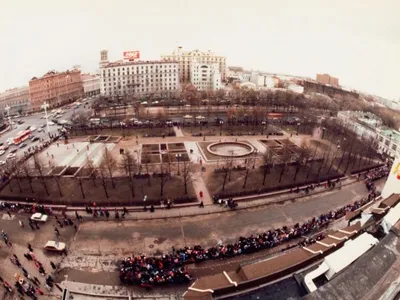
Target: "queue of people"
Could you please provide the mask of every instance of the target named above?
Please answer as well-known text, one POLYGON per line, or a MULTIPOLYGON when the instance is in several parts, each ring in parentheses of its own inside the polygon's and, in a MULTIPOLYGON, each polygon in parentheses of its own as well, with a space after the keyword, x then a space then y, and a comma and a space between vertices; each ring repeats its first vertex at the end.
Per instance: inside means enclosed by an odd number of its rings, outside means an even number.
POLYGON ((137 284, 144 287, 163 284, 185 282, 191 279, 189 272, 184 269, 184 265, 190 263, 196 263, 208 260, 221 259, 245 254, 249 254, 263 249, 267 249, 275 247, 283 243, 299 239, 298 245, 304 246, 309 245, 323 238, 323 234, 316 237, 304 239, 300 237, 305 235, 309 235, 327 226, 332 222, 342 217, 348 212, 355 211, 376 197, 371 192, 369 196, 348 205, 313 218, 301 224, 298 223, 291 227, 284 226, 281 228, 266 231, 259 234, 253 234, 248 237, 240 237, 236 243, 224 245, 220 242, 216 246, 205 249, 198 245, 191 247, 185 247, 177 250, 173 248, 172 253, 161 257, 148 257, 144 256, 128 257, 121 263, 120 270, 120 279, 122 283, 129 284, 137 284))

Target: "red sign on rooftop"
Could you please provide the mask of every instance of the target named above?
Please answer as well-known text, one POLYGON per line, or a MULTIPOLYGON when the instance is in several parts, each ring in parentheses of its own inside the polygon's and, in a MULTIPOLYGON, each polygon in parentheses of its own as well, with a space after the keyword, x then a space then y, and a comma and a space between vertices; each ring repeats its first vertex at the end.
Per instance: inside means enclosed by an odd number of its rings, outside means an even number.
POLYGON ((140 57, 140 51, 124 51, 123 54, 123 58, 126 60, 132 61, 136 59, 139 59, 140 57))

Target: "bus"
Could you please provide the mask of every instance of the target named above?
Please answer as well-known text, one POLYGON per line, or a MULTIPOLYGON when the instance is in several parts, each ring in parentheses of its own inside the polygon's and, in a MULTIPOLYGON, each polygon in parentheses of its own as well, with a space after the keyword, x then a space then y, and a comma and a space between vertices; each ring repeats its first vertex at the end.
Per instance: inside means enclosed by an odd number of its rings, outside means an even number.
POLYGON ((15 145, 17 145, 21 143, 29 138, 31 134, 31 131, 29 130, 24 130, 26 131, 22 131, 18 132, 17 136, 13 139, 15 145))

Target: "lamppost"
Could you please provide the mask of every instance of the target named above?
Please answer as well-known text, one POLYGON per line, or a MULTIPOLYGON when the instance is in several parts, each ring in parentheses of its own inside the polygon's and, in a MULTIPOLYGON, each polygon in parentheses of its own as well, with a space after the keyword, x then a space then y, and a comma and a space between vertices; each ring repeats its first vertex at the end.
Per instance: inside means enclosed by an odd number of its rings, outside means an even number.
POLYGON ((50 136, 49 129, 48 118, 47 109, 49 106, 49 104, 45 101, 41 106, 42 110, 43 108, 45 113, 46 123, 47 132, 50 136))
POLYGON ((298 123, 297 124, 297 130, 296 135, 298 135, 299 130, 299 126, 302 124, 298 123))
POLYGON ((6 112, 7 110, 7 115, 9 123, 10 129, 12 129, 12 127, 11 118, 9 113, 10 109, 10 107, 8 104, 5 108, 6 112))
POLYGON ((178 172, 177 174, 179 177, 180 173, 180 160, 182 156, 182 154, 178 154, 174 155, 176 156, 178 163, 178 172))

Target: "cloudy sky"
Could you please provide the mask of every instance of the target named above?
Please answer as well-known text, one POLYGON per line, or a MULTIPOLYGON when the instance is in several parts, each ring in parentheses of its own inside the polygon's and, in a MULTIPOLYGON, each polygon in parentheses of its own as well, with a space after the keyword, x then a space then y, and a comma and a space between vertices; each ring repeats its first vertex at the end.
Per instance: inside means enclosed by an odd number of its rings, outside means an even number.
POLYGON ((97 70, 100 49, 108 49, 110 60, 119 60, 124 50, 140 50, 143 59, 159 59, 160 53, 170 53, 178 45, 188 49, 210 50, 227 57, 228 65, 242 66, 249 69, 259 69, 265 71, 314 77, 316 73, 325 72, 338 77, 341 84, 392 99, 400 97, 400 4, 400 0, 337 0, 333 1, 309 0, 246 0, 204 0, 200 1, 184 0, 112 0, 70 0, 66 1, 42 0, 0 0, 0 91, 27 83, 34 76, 39 76, 51 69, 64 70, 76 65, 81 65, 83 71, 93 72, 97 70))

